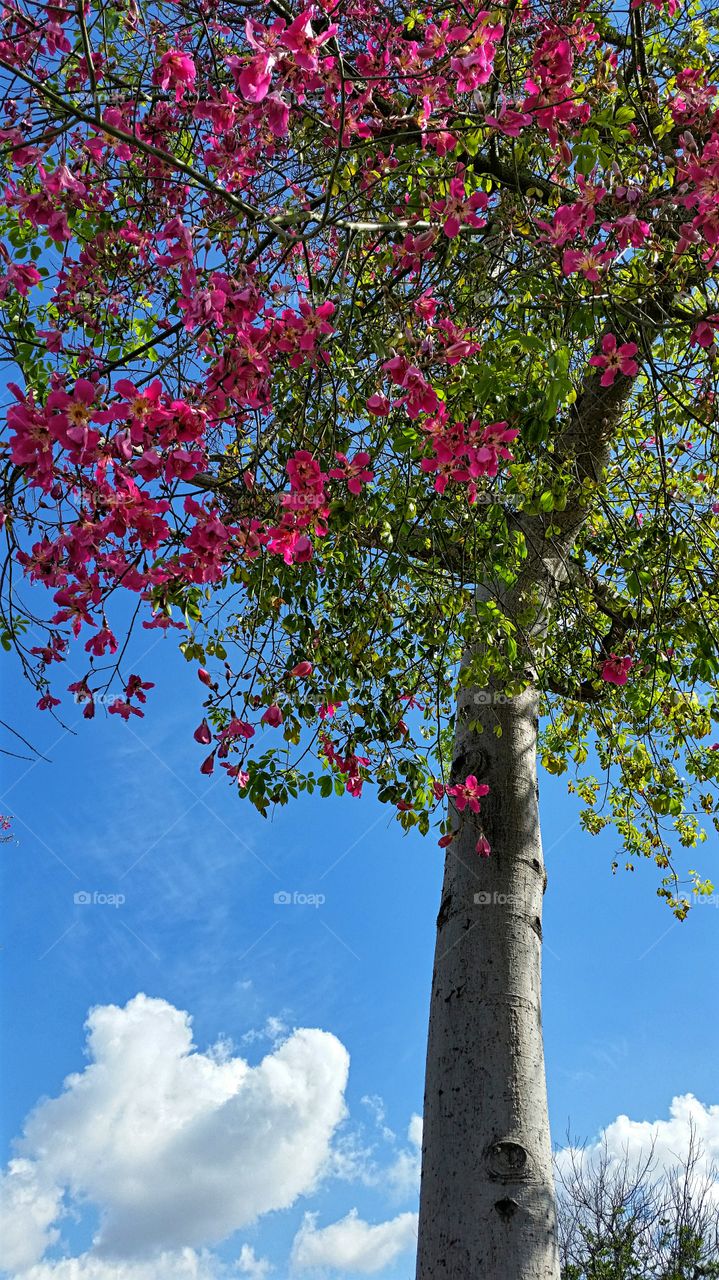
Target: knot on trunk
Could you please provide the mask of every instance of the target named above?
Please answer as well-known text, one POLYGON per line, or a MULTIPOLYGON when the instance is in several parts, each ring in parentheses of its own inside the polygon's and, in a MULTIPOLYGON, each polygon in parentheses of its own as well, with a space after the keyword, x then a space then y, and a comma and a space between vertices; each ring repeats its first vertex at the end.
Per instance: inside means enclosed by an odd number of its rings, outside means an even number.
POLYGON ((518 1202, 510 1197, 506 1197, 495 1202, 494 1207, 498 1214, 505 1220, 510 1220, 518 1208, 518 1202))
POLYGON ((468 775, 473 774, 479 778, 483 778, 488 768, 488 758, 485 752, 473 746, 471 751, 464 749, 459 752, 452 761, 450 776, 450 784, 454 785, 465 780, 468 775))
POLYGON ((512 1140, 504 1139, 493 1143, 486 1151, 486 1161, 490 1178, 501 1181, 514 1181, 523 1179, 528 1176, 528 1167, 529 1159, 527 1150, 520 1144, 512 1140))

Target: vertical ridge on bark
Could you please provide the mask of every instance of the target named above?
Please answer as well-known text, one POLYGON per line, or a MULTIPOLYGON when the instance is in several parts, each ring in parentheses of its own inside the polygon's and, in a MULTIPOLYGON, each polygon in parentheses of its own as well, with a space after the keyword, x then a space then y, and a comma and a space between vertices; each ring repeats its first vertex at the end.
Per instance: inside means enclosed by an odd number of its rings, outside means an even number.
POLYGON ((479 815, 455 815, 456 837, 448 849, 438 923, 427 1060, 417 1280, 558 1280, 559 1271, 541 1020, 541 914, 545 877, 540 835, 536 767, 537 695, 531 688, 513 699, 465 689, 461 693, 455 749, 456 777, 474 773, 491 787, 479 815), (491 857, 481 860, 474 848, 480 831, 490 840, 491 857), (467 728, 469 720, 481 720, 485 728, 481 735, 467 728))

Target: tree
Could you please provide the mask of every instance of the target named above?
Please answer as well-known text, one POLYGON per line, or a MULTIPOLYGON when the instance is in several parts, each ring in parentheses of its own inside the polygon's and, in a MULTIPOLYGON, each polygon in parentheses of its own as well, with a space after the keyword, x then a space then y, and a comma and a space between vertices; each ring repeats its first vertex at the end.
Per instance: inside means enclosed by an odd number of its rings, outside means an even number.
POLYGON ((717 1169, 708 1167, 696 1132, 692 1129, 686 1154, 661 1175, 654 1148, 638 1160, 632 1160, 627 1149, 621 1157, 612 1154, 605 1143, 596 1153, 571 1147, 561 1153, 558 1168, 558 1210, 562 1280, 710 1280, 719 1276, 719 1225, 716 1211, 717 1169))
POLYGON ((556 1280, 559 1270, 540 1016, 541 909, 544 886, 535 758, 554 774, 572 770, 588 833, 614 822, 627 864, 653 857, 661 873, 658 890, 681 917, 694 891, 712 891, 680 857, 716 825, 717 525, 716 349, 719 309, 713 273, 719 251, 719 115, 710 73, 719 46, 716 11, 701 5, 577 3, 424 6, 327 0, 305 7, 223 0, 76 5, 13 0, 5 6, 0 65, 4 77, 3 358, 15 369, 5 454, 4 647, 14 648, 46 711, 63 715, 54 673, 70 651, 85 665, 67 688, 91 719, 101 694, 118 717, 140 716, 151 686, 128 667, 133 625, 174 631, 203 684, 202 773, 218 768, 262 814, 304 791, 358 795, 370 781, 407 831, 438 825, 446 856, 430 1017, 418 1266, 419 1280, 556 1280), (277 746, 255 750, 258 724, 276 730, 277 746))

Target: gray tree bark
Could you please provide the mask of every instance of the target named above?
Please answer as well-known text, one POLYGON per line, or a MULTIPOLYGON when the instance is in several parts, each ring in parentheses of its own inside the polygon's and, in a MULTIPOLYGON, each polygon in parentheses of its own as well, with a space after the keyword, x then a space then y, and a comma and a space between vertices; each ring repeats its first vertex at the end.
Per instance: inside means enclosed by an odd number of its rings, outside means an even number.
POLYGON ((540 835, 536 765, 537 695, 531 688, 513 699, 463 688, 459 703, 452 782, 473 774, 491 787, 479 815, 453 814, 458 833, 447 852, 437 936, 428 1043, 418 1249, 417 1280, 559 1280, 559 1267, 541 1019, 541 915, 545 876, 540 835), (474 849, 480 833, 490 841, 491 856, 481 859, 474 849), (481 735, 468 728, 468 721, 482 719, 485 728, 481 735))
MULTIPOLYGON (((538 696, 532 687, 512 700, 464 687, 459 701, 452 781, 474 774, 491 787, 478 820, 454 813, 458 834, 448 850, 437 932, 426 1072, 417 1280, 560 1280, 541 1021, 541 907, 546 880, 541 846, 536 769, 538 696), (491 857, 481 860, 474 849, 480 833, 491 843, 491 857), (482 735, 468 729, 469 719, 484 721, 482 735)), ((572 571, 571 550, 601 488, 615 432, 632 394, 634 378, 622 377, 606 388, 589 368, 580 393, 553 441, 556 470, 568 469, 574 478, 564 508, 544 515, 516 518, 525 538, 526 561, 509 589, 504 581, 476 583, 477 596, 493 598, 516 625, 526 676, 536 669, 563 583, 572 571)), ((646 348, 655 340, 671 298, 661 295, 647 301, 633 334, 646 348)), ((580 566, 573 566, 590 586, 596 585, 580 566)), ((564 691, 564 696, 582 696, 581 688, 564 691)), ((449 569, 466 571, 462 560, 449 569)))

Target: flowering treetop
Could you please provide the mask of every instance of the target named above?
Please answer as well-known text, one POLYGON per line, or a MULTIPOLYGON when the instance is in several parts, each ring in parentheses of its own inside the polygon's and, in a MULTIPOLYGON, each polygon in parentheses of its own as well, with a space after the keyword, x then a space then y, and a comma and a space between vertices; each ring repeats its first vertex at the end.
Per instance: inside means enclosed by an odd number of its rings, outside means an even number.
POLYGON ((690 846, 702 837, 700 814, 715 815, 717 615, 714 563, 719 515, 716 432, 719 226, 719 92, 708 71, 719 51, 719 20, 713 7, 633 0, 628 12, 609 2, 416 5, 345 0, 312 3, 49 3, 9 0, 0 17, 1 142, 6 173, 0 210, 0 328, 9 399, 4 447, 4 646, 15 648, 44 708, 60 716, 68 689, 91 719, 101 692, 119 717, 139 716, 152 686, 127 666, 127 605, 134 626, 175 632, 197 670, 204 707, 195 733, 205 774, 221 767, 261 812, 303 789, 359 793, 370 779, 404 824, 426 831, 449 786, 457 809, 480 807, 481 781, 446 776, 456 680, 476 689, 477 721, 492 729, 492 701, 536 682, 547 713, 542 760, 553 773, 578 765, 588 830, 615 821, 629 858, 651 854, 668 874, 661 891, 683 912, 671 878, 670 837, 690 846), (608 782, 580 772, 591 751, 608 782), (81 676, 62 680, 63 661, 72 651, 81 676))

